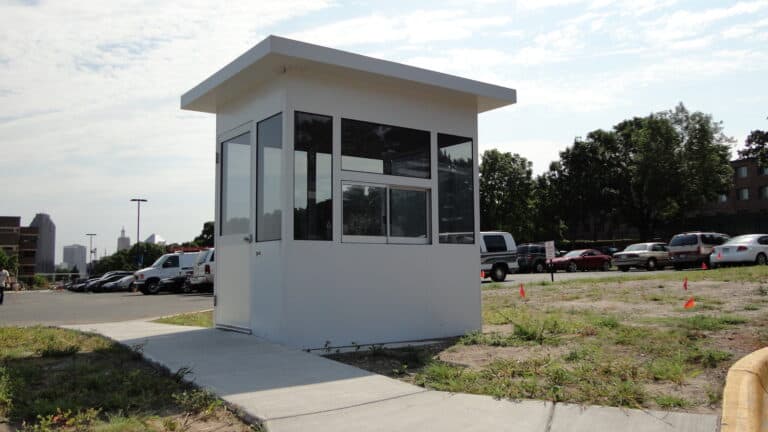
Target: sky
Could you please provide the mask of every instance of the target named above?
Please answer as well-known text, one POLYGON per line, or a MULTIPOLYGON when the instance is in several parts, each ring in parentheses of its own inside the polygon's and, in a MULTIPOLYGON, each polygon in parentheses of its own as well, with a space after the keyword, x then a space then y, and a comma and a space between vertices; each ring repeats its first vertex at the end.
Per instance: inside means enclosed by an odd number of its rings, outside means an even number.
POLYGON ((622 120, 672 108, 682 101, 690 110, 710 113, 737 142, 732 156, 751 130, 768 128, 768 0, 742 1, 671 0, 389 1, 374 2, 333 0, 183 1, 0 0, 0 215, 18 215, 26 225, 38 211, 50 214, 57 227, 56 260, 61 261, 63 245, 89 243, 85 233, 97 233, 94 243, 100 253, 113 253, 122 226, 134 242, 136 234, 136 206, 129 199, 142 196, 141 238, 157 233, 170 242, 190 241, 214 215, 215 116, 179 110, 179 96, 266 37, 272 34, 515 88, 518 93, 518 104, 479 115, 479 151, 494 148, 519 154, 532 161, 534 173, 545 172, 559 152, 592 130, 611 127, 622 120))

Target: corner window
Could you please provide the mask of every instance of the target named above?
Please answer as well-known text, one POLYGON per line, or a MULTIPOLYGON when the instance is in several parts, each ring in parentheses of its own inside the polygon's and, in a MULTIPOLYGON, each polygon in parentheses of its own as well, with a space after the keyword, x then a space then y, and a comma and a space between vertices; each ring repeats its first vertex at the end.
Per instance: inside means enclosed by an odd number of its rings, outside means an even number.
POLYGON ((453 243, 474 244, 474 186, 473 163, 473 144, 472 139, 438 133, 438 199, 439 239, 440 243, 453 243))
POLYGON ((332 117, 307 113, 295 112, 294 174, 294 240, 332 240, 332 117))
POLYGON ((248 132, 222 143, 221 188, 220 218, 221 222, 220 231, 221 235, 240 234, 246 234, 250 232, 250 184, 251 152, 250 133, 248 132))
POLYGON ((282 115, 278 114, 257 123, 258 168, 257 219, 257 241, 268 241, 281 239, 281 230, 282 208, 281 202, 282 156, 282 115))
POLYGON ((742 188, 738 190, 738 194, 739 200, 749 200, 749 189, 747 188, 742 188))
POLYGON ((342 183, 342 210, 343 242, 394 243, 429 243, 429 194, 428 190, 396 187, 392 186, 352 183, 342 183))
POLYGON ((343 170, 356 171, 399 176, 422 178, 430 178, 430 133, 426 131, 347 119, 342 119, 341 124, 341 162, 343 170))
POLYGON ((747 177, 748 173, 748 167, 746 166, 741 166, 736 169, 736 173, 738 178, 743 178, 747 177))

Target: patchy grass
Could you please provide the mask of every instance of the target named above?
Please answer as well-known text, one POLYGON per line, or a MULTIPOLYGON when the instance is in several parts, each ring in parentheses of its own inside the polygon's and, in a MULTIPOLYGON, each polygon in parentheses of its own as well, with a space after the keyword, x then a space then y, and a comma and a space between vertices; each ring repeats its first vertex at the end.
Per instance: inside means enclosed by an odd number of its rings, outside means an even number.
POLYGON ((213 327, 213 310, 198 312, 181 314, 160 318, 152 322, 178 325, 202 327, 210 328, 213 327))
POLYGON ((419 362, 403 361, 398 350, 383 349, 375 358, 364 352, 334 355, 338 360, 434 389, 481 394, 513 399, 541 399, 577 403, 714 413, 719 412, 725 375, 732 362, 744 355, 768 344, 768 316, 761 312, 768 299, 768 266, 731 268, 708 271, 667 272, 660 276, 633 273, 616 278, 572 281, 528 286, 526 299, 520 299, 516 285, 483 289, 483 329, 436 347, 410 348, 422 353, 419 362), (689 310, 682 307, 691 296, 695 298, 695 306, 689 310), (682 279, 689 279, 688 290, 683 290, 682 279))
POLYGON ((184 368, 174 373, 158 369, 143 361, 140 347, 129 349, 100 336, 63 329, 40 327, 0 327, 0 420, 7 419, 15 426, 27 431, 79 431, 83 430, 106 431, 135 431, 198 430, 209 427, 231 430, 250 430, 247 426, 226 410, 219 399, 183 380, 189 370, 184 368))

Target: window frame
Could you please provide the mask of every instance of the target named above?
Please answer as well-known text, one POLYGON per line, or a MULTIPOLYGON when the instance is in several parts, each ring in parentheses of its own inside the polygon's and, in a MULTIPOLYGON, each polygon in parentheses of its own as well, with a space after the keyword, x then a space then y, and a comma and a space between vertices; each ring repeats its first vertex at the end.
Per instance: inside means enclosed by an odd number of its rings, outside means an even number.
POLYGON ((432 224, 431 209, 431 189, 394 185, 387 185, 387 197, 386 201, 387 209, 387 244, 431 244, 431 228, 432 224), (424 192, 425 196, 425 215, 426 223, 425 228, 426 234, 425 238, 417 237, 392 236, 391 232, 392 218, 391 195, 392 189, 400 190, 424 192))
POLYGON ((387 240, 389 235, 389 203, 388 188, 386 184, 370 183, 351 181, 341 181, 341 211, 340 215, 341 219, 341 243, 361 243, 388 244, 387 240), (362 186, 367 187, 376 187, 383 188, 385 197, 384 204, 384 213, 386 216, 387 220, 385 224, 385 234, 381 236, 353 235, 345 234, 344 229, 344 185, 362 186))
POLYGON ((477 153, 477 141, 475 136, 465 136, 453 133, 435 131, 434 139, 435 141, 435 153, 436 186, 436 197, 434 198, 436 202, 436 219, 437 243, 441 245, 461 246, 462 245, 477 245, 479 240, 478 237, 483 235, 478 232, 477 227, 479 219, 479 215, 475 214, 476 202, 479 192, 478 176, 479 174, 476 170, 479 163, 479 156, 477 153), (443 241, 444 237, 457 235, 457 232, 447 232, 443 233, 441 229, 441 213, 440 162, 439 157, 441 149, 441 136, 451 139, 459 138, 465 141, 445 146, 450 147, 460 144, 469 143, 469 155, 471 156, 470 167, 472 183, 471 186, 471 230, 471 241, 463 242, 443 241))
POLYGON ((739 178, 744 178, 748 177, 748 167, 744 165, 745 166, 740 166, 736 168, 736 177, 739 178))
POLYGON ((737 196, 739 201, 746 201, 750 200, 750 192, 748 187, 744 187, 746 188, 739 188, 737 191, 737 196), (743 191, 747 192, 745 198, 742 193, 743 191))

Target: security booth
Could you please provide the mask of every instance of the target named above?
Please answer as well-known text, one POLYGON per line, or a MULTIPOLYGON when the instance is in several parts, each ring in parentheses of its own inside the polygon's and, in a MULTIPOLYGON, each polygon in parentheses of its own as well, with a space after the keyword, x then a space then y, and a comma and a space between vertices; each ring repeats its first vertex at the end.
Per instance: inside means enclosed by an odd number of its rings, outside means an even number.
POLYGON ((481 328, 477 114, 516 102, 516 90, 273 36, 272 35, 180 97, 182 109, 216 114, 216 222, 215 325, 220 328, 250 333, 301 349, 424 340, 458 335, 481 328))

